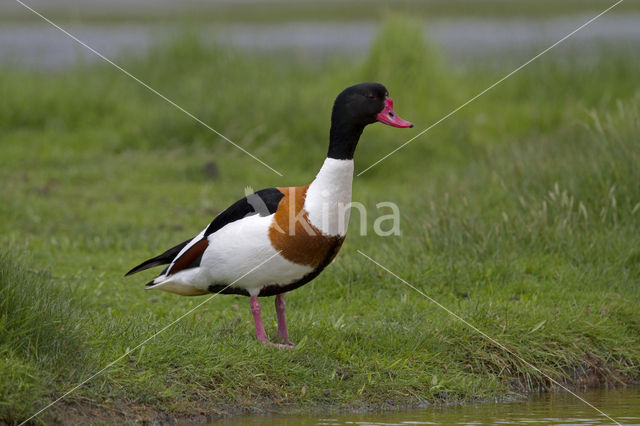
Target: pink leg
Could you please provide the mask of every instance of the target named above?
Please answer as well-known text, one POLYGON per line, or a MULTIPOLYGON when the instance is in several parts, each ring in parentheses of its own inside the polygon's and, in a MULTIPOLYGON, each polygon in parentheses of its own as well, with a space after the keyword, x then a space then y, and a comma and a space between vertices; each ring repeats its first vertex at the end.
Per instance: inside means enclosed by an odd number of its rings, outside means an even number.
MULTIPOLYGON (((258 300, 257 296, 252 296, 250 300, 251 311, 254 319, 257 340, 262 343, 267 343, 271 346, 282 348, 291 348, 291 345, 286 345, 276 344, 269 342, 262 322, 261 315, 261 305, 258 300)), ((284 317, 284 310, 283 312, 283 319, 284 317)))
POLYGON ((278 337, 284 341, 284 343, 290 346, 293 346, 293 343, 289 341, 289 337, 286 323, 285 314, 285 301, 284 294, 278 294, 275 298, 275 305, 277 317, 278 329, 278 337))
POLYGON ((267 343, 267 337, 261 318, 261 305, 258 300, 257 296, 252 296, 250 300, 251 311, 254 319, 255 328, 256 334, 256 338, 262 343, 267 343))

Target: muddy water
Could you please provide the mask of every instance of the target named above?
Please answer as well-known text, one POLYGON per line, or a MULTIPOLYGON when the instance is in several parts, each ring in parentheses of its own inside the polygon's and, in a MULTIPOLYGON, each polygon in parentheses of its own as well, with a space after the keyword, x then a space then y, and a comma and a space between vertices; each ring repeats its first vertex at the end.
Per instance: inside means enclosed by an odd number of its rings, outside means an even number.
MULTIPOLYGON (((236 426, 243 425, 251 426, 294 425, 306 426, 317 425, 428 425, 432 424, 445 425, 453 424, 462 425, 493 424, 547 424, 570 425, 607 425, 616 424, 570 394, 544 394, 521 401, 504 403, 488 403, 446 407, 359 414, 289 415, 244 416, 214 421, 212 425, 236 426)), ((640 386, 631 388, 610 390, 597 390, 580 393, 582 397, 621 424, 628 425, 640 425, 640 386)))

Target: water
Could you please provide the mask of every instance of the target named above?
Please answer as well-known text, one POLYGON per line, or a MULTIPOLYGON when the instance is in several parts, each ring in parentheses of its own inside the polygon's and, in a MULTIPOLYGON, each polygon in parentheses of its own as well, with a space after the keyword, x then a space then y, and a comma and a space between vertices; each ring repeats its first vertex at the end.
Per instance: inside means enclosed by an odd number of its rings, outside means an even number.
MULTIPOLYGON (((546 18, 489 19, 485 18, 453 18, 431 20, 425 27, 425 36, 432 41, 453 61, 494 61, 501 58, 509 61, 508 65, 528 59, 534 52, 555 42, 588 20, 591 16, 576 15, 546 18)), ((213 24, 199 27, 200 38, 205 41, 215 40, 230 47, 253 52, 286 51, 317 59, 338 53, 354 56, 365 56, 379 28, 379 23, 368 21, 349 22, 295 22, 272 24, 213 24)), ((0 64, 11 64, 31 68, 57 69, 80 62, 100 61, 98 57, 44 21, 15 24, 4 22, 0 26, 0 64)), ((152 44, 160 44, 179 33, 179 28, 165 25, 132 23, 120 24, 95 24, 89 25, 64 23, 63 27, 111 59, 124 52, 135 54, 147 51, 152 44)), ((560 54, 568 48, 579 49, 588 56, 600 45, 617 46, 636 53, 640 44, 640 14, 605 15, 567 41, 559 50, 560 54)))
MULTIPOLYGON (((328 415, 270 415, 233 417, 216 421, 210 425, 229 426, 233 425, 262 426, 282 425, 286 426, 337 425, 428 425, 432 424, 445 425, 452 424, 465 425, 488 424, 547 424, 570 425, 608 425, 615 424, 573 396, 567 393, 545 394, 521 401, 502 403, 488 403, 423 409, 352 414, 328 415)), ((579 395, 621 424, 628 425, 640 425, 640 386, 623 389, 588 391, 579 395)))

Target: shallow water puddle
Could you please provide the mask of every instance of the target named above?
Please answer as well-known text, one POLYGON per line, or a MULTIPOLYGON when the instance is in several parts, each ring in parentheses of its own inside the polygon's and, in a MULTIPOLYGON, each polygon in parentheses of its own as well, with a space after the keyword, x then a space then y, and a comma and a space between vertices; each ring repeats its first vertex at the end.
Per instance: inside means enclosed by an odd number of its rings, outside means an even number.
MULTIPOLYGON (((304 426, 317 425, 421 425, 437 424, 442 425, 453 424, 464 425, 487 424, 548 424, 571 425, 609 425, 613 423, 570 394, 544 394, 525 400, 516 402, 475 404, 437 408, 353 414, 326 415, 277 415, 243 416, 214 421, 211 425, 247 425, 251 426, 266 425, 304 426)), ((579 395, 620 423, 626 425, 640 425, 640 387, 630 387, 623 389, 587 391, 579 395)))

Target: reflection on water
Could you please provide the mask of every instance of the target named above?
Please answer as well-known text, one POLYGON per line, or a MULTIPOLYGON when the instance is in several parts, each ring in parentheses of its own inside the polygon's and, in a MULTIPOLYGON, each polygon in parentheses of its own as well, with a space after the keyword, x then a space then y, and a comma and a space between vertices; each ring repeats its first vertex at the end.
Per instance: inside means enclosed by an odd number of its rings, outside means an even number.
MULTIPOLYGON (((548 424, 571 425, 609 425, 614 423, 568 393, 539 395, 524 401, 504 403, 491 403, 400 411, 358 414, 322 415, 290 415, 245 416, 214 421, 211 425, 247 425, 251 426, 266 425, 304 426, 319 425, 422 425, 437 424, 441 425, 454 424, 464 425, 487 424, 548 424)), ((625 389, 597 390, 582 393, 579 395, 623 425, 640 425, 640 386, 625 389)))

